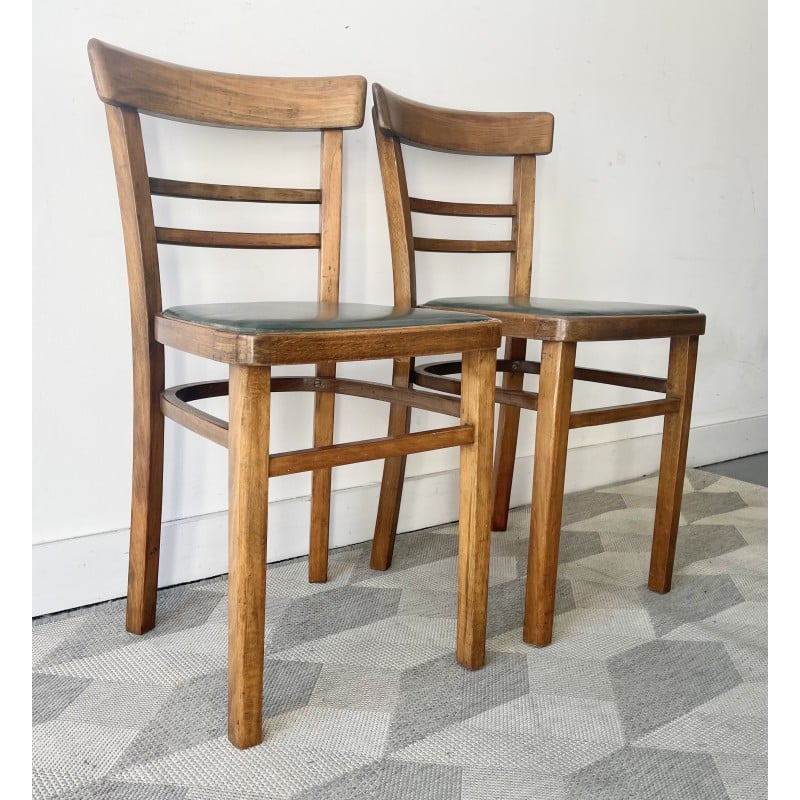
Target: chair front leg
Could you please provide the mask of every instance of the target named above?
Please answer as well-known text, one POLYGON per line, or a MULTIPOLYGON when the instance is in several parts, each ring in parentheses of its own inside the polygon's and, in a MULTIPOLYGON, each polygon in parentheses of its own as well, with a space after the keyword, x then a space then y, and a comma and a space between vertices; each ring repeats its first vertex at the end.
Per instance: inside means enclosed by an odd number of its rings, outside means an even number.
MULTIPOLYGON (((309 573, 308 578, 310 582, 327 582, 328 565, 332 468, 313 470, 312 475, 309 564, 309 573)), ((333 444, 335 394, 331 392, 315 392, 314 448, 333 444)), ((336 363, 330 362, 318 364, 316 370, 317 377, 336 377, 336 363)))
POLYGON ((680 398, 680 406, 676 411, 665 415, 651 559, 648 586, 654 592, 667 593, 671 586, 686 464, 694 387, 698 342, 699 336, 671 338, 667 384, 667 396, 680 398))
POLYGON ((270 368, 232 365, 230 369, 229 454, 229 617, 228 678, 228 737, 240 749, 262 742, 262 688, 264 653, 266 562, 268 491, 270 396, 270 368))
MULTIPOLYGON (((375 570, 387 570, 391 564, 401 502, 406 462, 406 456, 398 456, 385 459, 369 567, 375 570)), ((387 435, 394 436, 405 434, 410 431, 410 406, 402 404, 391 404, 387 435)), ((394 359, 393 368, 393 387, 409 388, 414 364, 413 359, 394 359)))
POLYGON ((534 459, 532 502, 523 637, 526 643, 542 646, 551 642, 557 582, 557 574, 570 412, 573 384, 576 343, 545 341, 542 347, 534 459))
POLYGON ((126 628, 130 633, 143 634, 155 626, 161 527, 164 443, 164 418, 160 408, 160 399, 164 386, 164 358, 162 345, 152 344, 146 358, 134 356, 134 413, 132 493, 126 628))
MULTIPOLYGON (((491 524, 492 530, 504 532, 507 528, 519 425, 520 408, 515 406, 500 405, 493 473, 492 520, 491 524)), ((506 343, 505 358, 511 360, 521 360, 525 358, 527 342, 525 338, 508 338, 506 343)), ((519 390, 523 388, 524 373, 504 372, 502 385, 504 389, 519 390)))
POLYGON ((484 665, 485 648, 490 546, 490 511, 496 351, 471 351, 463 354, 462 379, 461 422, 474 427, 474 441, 461 447, 458 561, 457 659, 465 668, 476 669, 484 665))

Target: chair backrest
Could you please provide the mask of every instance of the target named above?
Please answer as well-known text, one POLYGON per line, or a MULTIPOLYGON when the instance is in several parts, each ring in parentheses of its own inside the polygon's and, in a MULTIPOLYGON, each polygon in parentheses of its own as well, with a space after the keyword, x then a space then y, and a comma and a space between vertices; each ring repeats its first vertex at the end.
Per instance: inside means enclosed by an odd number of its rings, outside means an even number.
POLYGON ((373 117, 389 223, 394 279, 395 303, 402 306, 416 304, 415 251, 474 253, 510 253, 509 295, 530 297, 531 286, 536 156, 551 152, 553 136, 553 115, 546 112, 473 112, 431 106, 411 101, 387 90, 378 84, 373 84, 373 117), (508 156, 514 159, 512 203, 464 203, 425 199, 409 195, 402 151, 402 144, 452 153, 487 156, 508 156), (507 240, 471 240, 423 238, 414 236, 411 213, 469 217, 506 217, 512 220, 511 238, 507 240))
POLYGON ((135 346, 153 346, 153 318, 161 309, 161 289, 157 244, 256 249, 319 249, 319 300, 338 301, 341 228, 342 169, 342 131, 363 125, 367 81, 361 76, 296 78, 237 75, 188 68, 146 57, 92 39, 87 48, 98 95, 105 104, 120 203, 127 262, 135 346), (320 188, 291 189, 187 182, 149 176, 139 114, 220 127, 274 131, 321 131, 320 188), (319 230, 308 233, 248 233, 157 227, 154 220, 152 195, 223 201, 319 204, 319 230))

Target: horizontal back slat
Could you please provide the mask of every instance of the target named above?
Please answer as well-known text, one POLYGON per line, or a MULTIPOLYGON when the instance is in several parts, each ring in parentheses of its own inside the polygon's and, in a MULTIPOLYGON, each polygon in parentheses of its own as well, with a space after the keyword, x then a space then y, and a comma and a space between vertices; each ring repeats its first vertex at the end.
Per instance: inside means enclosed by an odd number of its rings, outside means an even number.
POLYGON ((317 233, 252 233, 230 232, 156 227, 156 238, 158 243, 177 245, 242 249, 314 249, 320 247, 321 236, 317 233))
POLYGON ((366 82, 363 76, 313 77, 306 78, 262 77, 192 69, 139 55, 93 39, 88 44, 89 57, 98 94, 105 103, 134 108, 151 115, 221 126, 269 130, 310 130, 356 128, 363 124, 366 82))
POLYGON ((321 190, 314 189, 273 188, 188 182, 150 177, 150 190, 153 195, 209 200, 266 203, 309 204, 319 204, 321 199, 321 190))
POLYGON ((536 155, 549 153, 552 149, 554 118, 549 112, 474 112, 434 107, 406 99, 385 89, 379 84, 373 84, 373 96, 379 128, 385 133, 412 145, 458 153, 481 155, 536 155))
POLYGON ((414 237, 414 246, 417 251, 464 253, 491 253, 514 252, 516 243, 512 240, 461 240, 414 237))
POLYGON ((516 206, 511 204, 465 203, 440 201, 411 197, 409 199, 411 212, 415 212, 439 215, 452 216, 483 217, 515 217, 517 212, 516 206))

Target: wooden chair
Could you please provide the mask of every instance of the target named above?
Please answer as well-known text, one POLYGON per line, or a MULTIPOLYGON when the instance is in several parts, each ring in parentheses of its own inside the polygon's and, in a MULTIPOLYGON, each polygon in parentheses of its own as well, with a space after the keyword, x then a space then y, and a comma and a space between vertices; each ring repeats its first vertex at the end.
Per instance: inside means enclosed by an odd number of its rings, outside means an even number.
MULTIPOLYGON (((493 475, 492 528, 506 529, 520 409, 537 410, 530 537, 523 634, 527 643, 542 645, 551 642, 568 436, 568 429, 664 415, 663 441, 648 588, 661 594, 670 590, 686 460, 698 340, 705 328, 705 317, 692 308, 627 303, 574 301, 531 297, 531 290, 536 157, 552 150, 553 118, 549 113, 477 113, 430 106, 409 100, 373 84, 373 117, 386 203, 395 276, 395 302, 416 307, 415 252, 510 253, 509 287, 507 296, 447 297, 430 300, 422 306, 489 314, 502 321, 506 352, 496 365, 504 380, 495 397, 500 406, 493 475), (513 200, 506 204, 474 204, 424 199, 409 195, 403 159, 403 145, 454 153, 513 157, 513 200), (616 341, 663 337, 670 339, 668 377, 650 377, 574 366, 578 341, 616 341), (412 214, 511 218, 511 238, 503 241, 437 239, 414 236, 412 214), (659 399, 591 410, 570 411, 574 379, 659 392, 659 399), (528 339, 542 341, 541 362, 525 360, 528 339), (522 390, 524 374, 539 374, 538 393, 522 390)), ((401 457, 386 460, 371 561, 373 568, 385 569, 390 565, 405 463, 401 457)), ((415 384, 455 394, 462 390, 459 381, 450 377, 463 367, 458 361, 416 367, 411 359, 395 363, 394 384, 404 386, 415 384)), ((390 432, 398 436, 409 429, 409 409, 395 404, 391 411, 390 432)))
POLYGON ((494 353, 500 341, 500 324, 484 316, 432 310, 338 303, 340 252, 343 130, 363 125, 366 84, 364 77, 274 78, 215 73, 164 63, 92 40, 87 47, 98 95, 105 104, 122 218, 131 304, 134 389, 134 451, 127 629, 140 635, 155 625, 162 490, 164 416, 229 449, 229 739, 242 749, 262 740, 262 680, 264 649, 266 538, 269 477, 313 470, 311 581, 326 581, 331 467, 450 446, 461 446, 457 659, 468 668, 479 668, 484 662, 489 530, 488 507, 493 426, 494 353), (149 176, 139 114, 230 128, 321 132, 319 188, 287 189, 193 183, 149 176), (318 298, 312 302, 255 301, 162 308, 158 244, 218 248, 319 249, 318 298), (251 233, 177 229, 155 225, 151 195, 237 202, 318 204, 319 231, 311 233, 251 233), (464 353, 464 390, 461 402, 432 393, 336 378, 336 362, 453 352, 464 353), (390 402, 461 417, 457 425, 347 444, 333 444, 334 397, 337 393, 390 402), (271 391, 315 391, 313 448, 272 455, 268 453, 271 391), (164 345, 229 365, 229 380, 165 388, 164 345), (229 396, 229 420, 220 420, 190 404, 195 399, 229 396), (271 377, 272 365, 316 364, 316 377, 271 377))

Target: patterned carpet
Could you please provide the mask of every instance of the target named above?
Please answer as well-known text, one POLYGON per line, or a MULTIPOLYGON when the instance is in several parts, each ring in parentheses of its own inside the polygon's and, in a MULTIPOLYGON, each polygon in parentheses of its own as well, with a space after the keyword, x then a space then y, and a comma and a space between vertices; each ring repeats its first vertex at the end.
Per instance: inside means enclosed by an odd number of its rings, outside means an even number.
POLYGON ((493 533, 487 665, 474 673, 454 662, 456 528, 450 525, 398 536, 393 568, 382 574, 368 569, 368 543, 333 551, 328 584, 308 585, 305 558, 268 566, 264 744, 238 752, 226 740, 226 577, 160 591, 157 629, 140 638, 123 631, 124 600, 33 621, 33 798, 125 800, 306 800, 374 798, 412 800, 539 800, 754 800, 767 797, 767 489, 694 469, 687 474, 673 591, 663 597, 646 591, 655 478, 569 495, 565 504, 554 642, 540 650, 521 643, 521 630, 529 509, 514 511, 507 533, 493 533))

